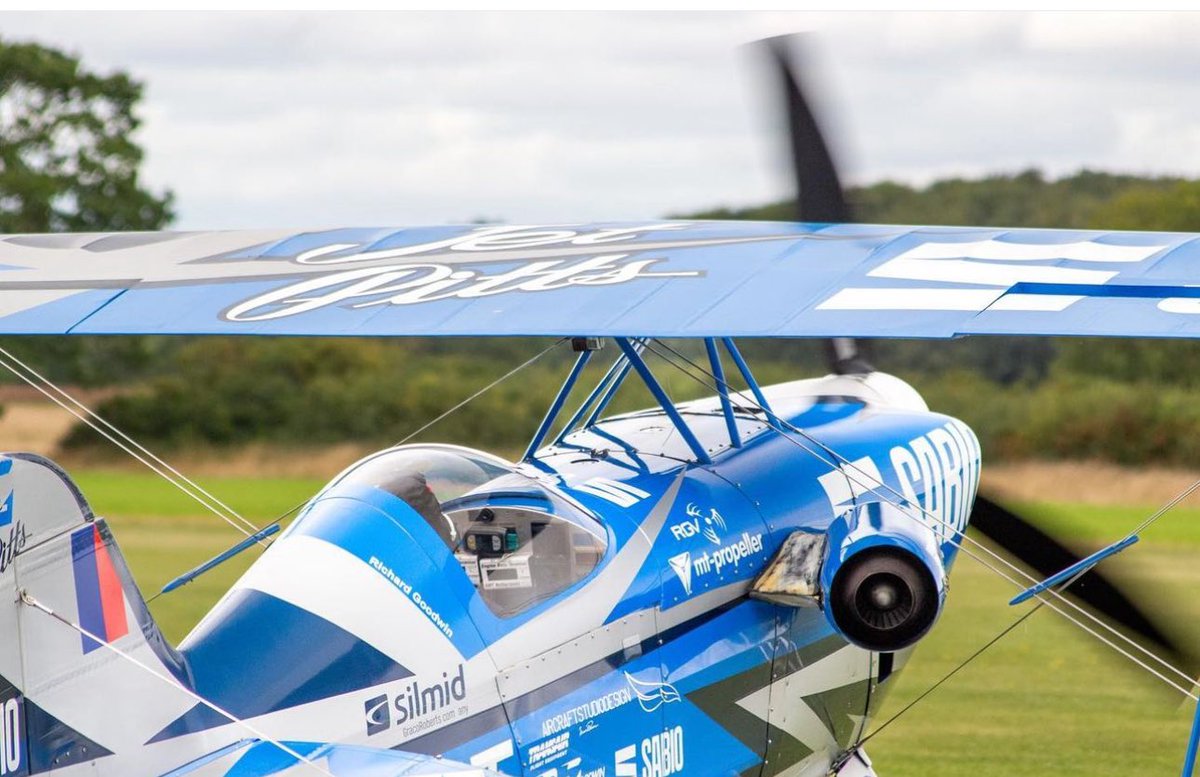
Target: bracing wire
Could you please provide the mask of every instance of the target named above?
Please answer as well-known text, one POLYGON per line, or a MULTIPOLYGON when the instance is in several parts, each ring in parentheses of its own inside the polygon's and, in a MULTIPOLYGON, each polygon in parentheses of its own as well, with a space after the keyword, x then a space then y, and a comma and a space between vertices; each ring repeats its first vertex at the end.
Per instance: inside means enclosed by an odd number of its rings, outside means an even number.
MULTIPOLYGON (((1037 582, 1033 577, 994 552, 959 531, 919 505, 909 505, 905 497, 886 484, 880 482, 829 447, 765 408, 760 407, 747 398, 753 406, 776 421, 782 426, 810 441, 820 448, 839 465, 848 478, 861 488, 890 491, 897 501, 888 501, 901 510, 914 509, 950 530, 947 540, 965 554, 1017 587, 1024 587, 1022 583, 965 547, 958 537, 1030 581, 1037 582)), ((1055 588, 1041 593, 1055 597, 1062 603, 1111 633, 1119 640, 1127 643, 1185 681, 1187 686, 1181 686, 1150 667, 1140 660, 1046 600, 1039 594, 1038 599, 1069 621, 1106 644, 1161 680, 1190 698, 1197 698, 1189 689, 1193 684, 1192 678, 1174 666, 1063 596, 1055 588)), ((664 348, 705 375, 711 375, 706 370, 667 344, 656 341, 664 348)), ((653 351, 665 361, 712 390, 713 386, 705 383, 659 351, 653 351)), ((788 435, 782 437, 825 463, 829 463, 820 454, 788 435)))
MULTIPOLYGON (((420 427, 410 432, 390 447, 394 448, 403 445, 481 396, 535 363, 565 341, 564 337, 551 342, 551 344, 528 359, 487 384, 420 427)), ((310 500, 306 499, 295 504, 279 514, 262 528, 265 529, 282 522, 305 506, 310 500)), ((148 605, 164 594, 160 591, 147 600, 148 605)))
MULTIPOLYGON (((887 490, 897 501, 888 501, 900 509, 914 509, 950 531, 947 540, 961 551, 1017 587, 1024 588, 1024 584, 988 563, 962 544, 967 543, 1030 582, 1039 582, 1035 578, 986 546, 959 531, 918 504, 908 505, 908 500, 893 488, 879 481, 831 448, 789 422, 775 415, 768 409, 761 409, 784 427, 816 445, 837 462, 845 475, 863 490, 887 490)), ((1060 593, 1090 569, 1084 569, 1064 585, 1044 591, 1037 598, 1042 601, 1042 594, 1048 595, 1129 645, 1184 681, 1188 689, 1194 685, 1192 677, 1064 596, 1060 593)), ((1156 520, 1168 509, 1199 488, 1200 480, 1172 500, 1131 533, 1135 533, 1156 520)), ((661 345, 684 361, 703 372, 704 368, 661 341, 661 345)), ((1177 684, 1152 671, 1154 675, 1191 698, 1198 698, 1177 684)), ((820 460, 821 456, 798 441, 784 435, 786 439, 820 460)), ((1117 650, 1146 669, 1145 663, 1135 659, 1123 650, 1117 650)), ((1051 609, 1063 616, 1068 617, 1060 608, 1051 605, 1051 609)), ((1067 618, 1076 625, 1083 627, 1075 618, 1067 618)), ((1104 642, 1117 649, 1110 641, 1104 642)))
MULTIPOLYGON (((200 503, 228 522, 228 518, 162 471, 173 472, 186 482, 191 482, 122 432, 0 347, 0 363, 53 402, 200 503), (62 399, 13 367, 14 362, 61 394, 62 399), (114 434, 109 433, 90 420, 88 415, 112 430, 114 434), (86 416, 68 405, 69 400, 85 412, 86 416), (146 459, 138 454, 139 450, 146 454, 146 459)), ((319 773, 333 777, 332 773, 309 758, 259 730, 249 723, 181 685, 119 648, 59 614, 22 590, 21 601, 93 640, 156 678, 188 695, 197 702, 250 732, 257 738, 274 746, 319 773)), ((539 360, 565 340, 559 339, 514 368, 489 383, 395 443, 393 447, 404 444, 539 360)), ((267 526, 278 523, 307 503, 301 502, 280 515, 267 526)), ((161 592, 148 600, 153 601, 161 592)))
POLYGON ((4 348, 0 346, 0 355, 17 365, 59 396, 84 412, 87 416, 103 426, 219 507, 243 523, 251 530, 257 530, 253 523, 245 518, 198 483, 188 477, 126 433, 101 416, 79 400, 54 383, 48 378, 4 348))
MULTIPOLYGON (((1171 664, 1064 597, 1056 590, 1051 589, 1038 595, 1039 601, 1075 625, 1157 678, 1189 698, 1198 699, 1190 689, 1193 683, 1192 678, 1171 664), (1113 634, 1119 640, 1128 644, 1186 682, 1187 686, 1181 685, 1047 599, 1044 595, 1051 596, 1113 634)), ((827 446, 765 408, 742 395, 756 409, 772 419, 786 429, 813 443, 838 464, 855 485, 877 491, 890 491, 896 500, 888 499, 889 503, 901 510, 915 509, 950 530, 948 541, 969 557, 980 563, 994 573, 1018 587, 1024 587, 1019 581, 963 545, 969 541, 974 547, 1033 583, 1037 580, 985 546, 975 541, 919 505, 910 505, 904 497, 886 484, 879 481, 827 446)), ((652 344, 648 344, 649 348, 662 359, 710 390, 720 391, 716 383, 710 384, 673 360, 652 344)), ((661 340, 653 340, 659 345, 708 378, 717 380, 711 373, 661 340)), ((785 433, 783 438, 825 463, 829 463, 823 456, 785 433)), ((731 391, 728 383, 723 384, 724 391, 731 391)))
POLYGON ((47 615, 101 645, 123 659, 131 663, 143 671, 188 696, 198 703, 251 733, 257 738, 274 746, 318 773, 334 777, 333 773, 304 755, 260 730, 256 727, 180 684, 173 679, 161 673, 132 655, 58 613, 32 596, 23 589, 20 593, 20 602, 47 615))
MULTIPOLYGON (((410 432, 404 437, 390 446, 392 448, 398 447, 408 442, 494 388, 536 362, 566 340, 559 339, 554 341, 547 347, 516 367, 510 370, 473 393, 420 427, 410 432)), ((280 522, 307 504, 308 500, 303 500, 282 513, 264 527, 264 529, 280 522)))
POLYGON ((219 518, 244 535, 251 536, 257 529, 253 524, 174 468, 62 389, 4 349, 0 347, 0 365, 55 404, 145 466, 219 518))

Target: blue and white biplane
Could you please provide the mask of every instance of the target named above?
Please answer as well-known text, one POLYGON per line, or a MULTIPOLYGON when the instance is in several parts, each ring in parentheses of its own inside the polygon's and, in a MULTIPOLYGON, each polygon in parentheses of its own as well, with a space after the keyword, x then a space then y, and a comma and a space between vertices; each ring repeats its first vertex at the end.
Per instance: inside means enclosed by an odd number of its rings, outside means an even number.
MULTIPOLYGON (((526 775, 531 777, 818 776, 865 777, 875 773, 861 745, 880 702, 944 607, 947 578, 970 521, 1035 568, 1030 595, 1070 613, 1069 585, 1101 558, 1078 559, 977 493, 981 461, 978 441, 965 423, 935 412, 903 381, 872 369, 855 347, 857 337, 949 338, 985 334, 1200 337, 1200 240, 1189 234, 870 226, 850 223, 838 192, 831 212, 801 198, 802 223, 671 222, 260 232, 22 235, 0 237, 0 333, 563 337, 579 356, 520 462, 450 445, 404 445, 371 455, 330 480, 179 646, 163 638, 105 520, 96 517, 66 473, 38 454, 8 453, 0 466, 0 775, 526 775), (831 338, 831 375, 761 387, 734 342, 737 337, 831 338), (651 367, 650 355, 684 370, 711 390, 705 399, 674 403, 651 367), (606 338, 615 355, 584 402, 563 421, 565 402, 606 338), (641 381, 658 403, 642 412, 608 415, 609 401, 625 381, 641 381), (665 340, 701 339, 705 358, 692 359, 665 340)), ((1166 649, 1172 645, 1120 591, 1092 572, 1089 603, 1166 649)), ((795 138, 811 120, 797 90, 789 84, 795 138)), ((809 163, 800 149, 801 194, 809 163)))

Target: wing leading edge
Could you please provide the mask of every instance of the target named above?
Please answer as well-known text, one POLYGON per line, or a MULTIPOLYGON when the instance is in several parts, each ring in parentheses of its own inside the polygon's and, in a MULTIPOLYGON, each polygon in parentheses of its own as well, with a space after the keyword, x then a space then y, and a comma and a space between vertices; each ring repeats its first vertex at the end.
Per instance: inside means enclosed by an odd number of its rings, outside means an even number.
POLYGON ((228 334, 361 336, 518 335, 836 337, 946 338, 976 334, 1200 337, 1200 245, 1195 234, 739 222, 674 221, 551 226, 476 226, 288 231, 23 235, 0 236, 0 334, 228 334))

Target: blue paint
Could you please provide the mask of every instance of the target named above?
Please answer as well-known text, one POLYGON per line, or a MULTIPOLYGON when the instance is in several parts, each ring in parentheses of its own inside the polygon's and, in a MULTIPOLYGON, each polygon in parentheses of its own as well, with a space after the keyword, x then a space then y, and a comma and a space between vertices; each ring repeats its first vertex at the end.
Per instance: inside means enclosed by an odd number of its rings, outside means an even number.
MULTIPOLYGON (((409 671, 367 643, 325 619, 282 600, 252 589, 240 589, 229 595, 217 617, 211 618, 196 631, 181 648, 194 678, 196 693, 239 718, 248 718, 411 676, 409 671)), ((149 740, 153 742, 229 723, 228 719, 203 705, 198 704, 149 740)))
MULTIPOLYGON (((623 354, 621 358, 622 365, 620 370, 584 423, 584 427, 591 427, 597 422, 601 415, 608 406, 626 378, 633 365, 623 354)), ((643 340, 634 340, 634 347, 640 355, 645 346, 643 340)))
POLYGON ((627 339, 618 338, 617 343, 640 376, 644 383, 686 442, 698 462, 706 464, 711 462, 709 455, 697 439, 659 383, 640 356, 627 339))
POLYGON ((1198 750, 1200 750, 1200 703, 1198 703, 1195 710, 1193 722, 1189 737, 1188 744, 1183 764, 1182 773, 1182 777, 1192 777, 1194 773, 1198 750))
MULTIPOLYGON (((1060 230, 733 222, 645 222, 637 224, 587 224, 538 231, 539 237, 505 244, 450 246, 446 241, 475 239, 493 227, 439 226, 308 231, 263 244, 260 235, 247 232, 244 244, 217 257, 193 256, 172 241, 95 252, 87 264, 103 276, 108 261, 136 269, 89 285, 85 268, 78 273, 83 290, 0 319, 0 333, 89 334, 231 334, 405 336, 844 337, 953 338, 967 333, 1200 337, 1200 323, 1193 314, 1159 309, 1162 299, 1197 299, 1196 268, 1200 250, 1195 234, 1060 230), (999 285, 982 284, 972 272, 987 264, 964 249, 956 268, 936 278, 906 277, 903 268, 877 271, 910 250, 954 258, 954 246, 982 242, 1033 248, 999 285), (229 320, 229 310, 271 291, 286 300, 329 293, 324 305, 260 320, 229 320), (391 304, 391 295, 422 279, 450 284, 425 299, 391 304), (1023 310, 1017 295, 1081 297, 1057 310, 1023 310), (828 304, 838 293, 881 293, 888 301, 849 307, 828 304), (178 272, 171 282, 142 283, 128 250, 144 256, 146 281, 167 265, 178 272), (1114 246, 1146 248, 1127 261, 1108 261, 1102 252, 1114 246), (1095 284, 1046 274, 1062 270, 1100 271, 1095 284), (966 293, 941 306, 930 304, 928 290, 966 293), (906 294, 926 296, 910 310, 887 309, 904 304, 906 294), (608 227, 634 230, 614 239, 601 236, 608 227), (1004 295, 1017 304, 996 310, 991 303, 1004 295), (288 271, 263 281, 267 269, 288 271), (1057 246, 1075 243, 1083 248, 1057 251, 1057 246), (571 254, 555 253, 554 247, 570 245, 571 254)), ((59 288, 49 275, 29 268, 57 260, 53 241, 31 251, 30 266, 5 265, 1 280, 34 290, 59 288)), ((289 313, 286 302, 263 303, 259 314, 289 313)))
POLYGON ((1021 592, 1009 602, 1010 606, 1019 604, 1045 591, 1071 579, 1089 570, 1102 561, 1124 550, 1139 541, 1138 535, 1131 535, 1124 539, 1100 550, 1021 592))
POLYGON ((530 442, 522 458, 523 461, 530 459, 541 445, 557 417, 584 368, 591 358, 593 350, 583 350, 580 354, 530 442))
POLYGON ((563 439, 575 428, 597 399, 606 394, 614 379, 622 378, 627 368, 627 360, 623 355, 615 360, 601 379, 565 424, 554 440, 554 444, 561 444, 563 439))
POLYGON ((271 536, 280 530, 280 524, 273 524, 249 536, 239 543, 171 581, 162 588, 161 593, 169 593, 237 555, 264 539, 271 536))
POLYGON ((741 447, 741 442, 736 423, 733 408, 728 395, 728 386, 720 356, 714 338, 704 338, 705 345, 710 364, 710 369, 716 382, 716 387, 729 434, 731 446, 735 448, 741 447))
POLYGON ((768 425, 783 431, 778 419, 773 412, 762 391, 745 360, 736 346, 732 338, 725 337, 722 341, 759 406, 764 412, 764 416, 768 425))

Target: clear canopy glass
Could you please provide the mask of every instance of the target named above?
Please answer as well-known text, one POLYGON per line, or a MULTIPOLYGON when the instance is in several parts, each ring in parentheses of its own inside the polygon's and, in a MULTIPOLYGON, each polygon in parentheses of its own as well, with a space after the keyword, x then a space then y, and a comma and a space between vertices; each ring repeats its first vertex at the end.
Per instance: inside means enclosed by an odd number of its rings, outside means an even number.
POLYGON ((599 563, 607 549, 607 532, 594 517, 550 487, 518 471, 514 465, 482 452, 453 446, 416 445, 393 448, 367 458, 344 473, 334 484, 354 484, 381 489, 405 501, 437 534, 452 551, 488 606, 500 616, 512 616, 585 578, 599 563))

